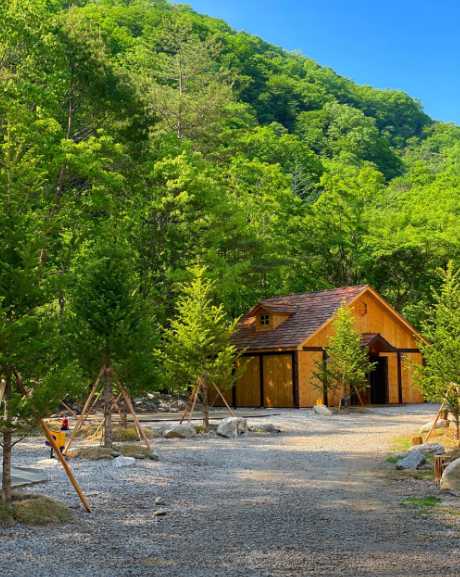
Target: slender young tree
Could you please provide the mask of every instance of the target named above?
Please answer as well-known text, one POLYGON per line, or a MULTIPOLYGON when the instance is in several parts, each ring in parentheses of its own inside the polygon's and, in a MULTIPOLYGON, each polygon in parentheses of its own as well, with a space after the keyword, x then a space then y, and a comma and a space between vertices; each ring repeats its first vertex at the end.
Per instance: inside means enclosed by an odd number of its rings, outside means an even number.
POLYGON ((153 362, 154 348, 156 344, 157 326, 153 315, 150 298, 141 293, 139 276, 136 266, 136 256, 126 239, 109 238, 103 234, 97 241, 84 244, 74 264, 72 284, 69 291, 70 321, 80 362, 86 373, 94 381, 99 374, 103 384, 104 420, 104 447, 112 448, 112 412, 114 381, 120 381, 130 392, 155 388, 156 374, 153 362))
POLYGON ((209 427, 209 393, 211 385, 216 385, 221 389, 227 389, 233 382, 233 371, 238 358, 238 352, 231 340, 237 321, 228 321, 222 305, 213 304, 212 296, 214 284, 205 277, 206 271, 204 267, 196 266, 189 270, 192 275, 191 281, 182 287, 182 292, 177 301, 177 314, 166 331, 163 352, 165 370, 170 387, 183 391, 196 386, 200 387, 203 410, 203 425, 206 432, 209 427))
POLYGON ((445 402, 456 420, 456 438, 460 445, 460 270, 456 269, 451 261, 446 270, 441 272, 442 282, 441 288, 434 292, 434 302, 427 320, 423 325, 424 335, 428 340, 418 343, 424 359, 424 365, 417 367, 416 379, 426 398, 431 401, 438 402, 445 402))
POLYGON ((361 393, 368 388, 368 375, 375 365, 369 359, 367 350, 362 347, 360 335, 354 324, 354 319, 351 309, 344 303, 339 307, 333 322, 333 329, 334 333, 331 337, 326 348, 327 358, 327 378, 330 388, 345 392, 356 393, 361 404, 363 404, 361 393))

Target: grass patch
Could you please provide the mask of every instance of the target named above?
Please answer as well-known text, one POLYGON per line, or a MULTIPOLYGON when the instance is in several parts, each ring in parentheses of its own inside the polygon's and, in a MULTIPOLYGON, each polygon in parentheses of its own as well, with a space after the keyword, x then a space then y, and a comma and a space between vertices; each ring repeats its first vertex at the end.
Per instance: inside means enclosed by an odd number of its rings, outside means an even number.
POLYGON ((400 457, 396 455, 390 455, 386 457, 385 462, 392 464, 396 464, 400 459, 400 457))
POLYGON ((425 497, 409 497, 401 501, 402 506, 410 506, 422 509, 430 508, 438 506, 441 502, 441 498, 434 496, 429 496, 425 497))
MULTIPOLYGON (((133 426, 129 426, 125 428, 117 425, 113 427, 112 438, 114 442, 123 442, 138 441, 139 439, 136 428, 133 426)), ((91 440, 98 443, 102 438, 102 428, 95 424, 82 425, 75 438, 81 438, 91 440)), ((145 427, 143 428, 147 438, 153 438, 159 436, 159 434, 145 427)))
POLYGON ((11 505, 0 504, 0 527, 7 527, 12 526, 17 523, 33 526, 41 526, 59 524, 70 522, 73 517, 71 512, 66 505, 60 502, 44 496, 37 495, 15 494, 11 505))
POLYGON ((115 456, 119 456, 119 451, 102 447, 79 447, 68 452, 68 456, 71 458, 78 458, 90 460, 98 460, 111 459, 115 456))
POLYGON ((391 451, 394 452, 400 452, 400 453, 408 451, 412 448, 411 440, 412 436, 399 436, 392 439, 391 451))
POLYGON ((135 444, 137 445, 130 445, 116 446, 115 450, 125 457, 132 457, 138 459, 142 459, 151 458, 152 450, 142 445, 135 444))

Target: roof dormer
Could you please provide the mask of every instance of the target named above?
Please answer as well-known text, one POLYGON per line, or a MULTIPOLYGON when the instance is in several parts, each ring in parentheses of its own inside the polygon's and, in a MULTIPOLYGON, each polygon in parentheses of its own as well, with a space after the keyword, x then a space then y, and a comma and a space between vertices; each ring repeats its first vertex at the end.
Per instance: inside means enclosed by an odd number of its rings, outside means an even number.
POLYGON ((296 307, 285 305, 270 305, 265 303, 259 305, 254 311, 255 323, 256 331, 267 331, 276 329, 280 325, 296 310, 296 307))

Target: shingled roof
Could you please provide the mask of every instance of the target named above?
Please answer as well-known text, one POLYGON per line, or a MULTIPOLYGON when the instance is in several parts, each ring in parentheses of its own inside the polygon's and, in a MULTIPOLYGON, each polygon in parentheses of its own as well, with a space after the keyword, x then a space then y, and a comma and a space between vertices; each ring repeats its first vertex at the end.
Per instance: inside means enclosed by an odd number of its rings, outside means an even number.
POLYGON ((242 317, 233 336, 233 341, 238 348, 251 350, 264 349, 287 349, 295 347, 301 344, 335 314, 342 302, 349 302, 367 289, 368 285, 359 285, 315 292, 289 295, 281 297, 273 297, 260 302, 242 317), (275 329, 262 331, 256 331, 255 320, 255 314, 261 307, 270 310, 285 310, 289 313, 289 317, 275 329))

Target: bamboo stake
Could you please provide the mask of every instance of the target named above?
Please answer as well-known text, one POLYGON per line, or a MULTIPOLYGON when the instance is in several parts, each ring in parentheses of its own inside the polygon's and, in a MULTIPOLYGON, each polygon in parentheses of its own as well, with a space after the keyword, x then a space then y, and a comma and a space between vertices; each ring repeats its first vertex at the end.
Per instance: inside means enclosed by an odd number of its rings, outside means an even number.
POLYGON ((77 413, 67 404, 63 401, 62 400, 62 405, 63 405, 65 409, 72 413, 72 414, 76 419, 77 417, 77 413))
POLYGON ((430 430, 426 436, 423 442, 426 443, 435 429, 437 423, 445 406, 446 402, 445 400, 441 405, 436 417, 430 430))
POLYGON ((52 447, 56 455, 64 469, 65 473, 76 491, 85 510, 89 513, 91 512, 90 505, 86 497, 82 491, 73 473, 71 468, 65 459, 59 448, 56 443, 56 442, 47 426, 46 422, 42 419, 40 419, 40 425, 48 441, 52 447))
POLYGON ((219 394, 228 410, 233 417, 236 417, 236 415, 228 403, 220 389, 214 382, 213 385, 217 392, 219 394))
POLYGON ((195 405, 197 393, 199 388, 198 384, 195 384, 189 397, 187 403, 186 407, 182 415, 180 420, 180 424, 182 424, 188 414, 191 417, 195 405))
POLYGON ((136 413, 130 397, 128 391, 119 383, 120 388, 124 398, 127 406, 132 415, 140 440, 143 440, 149 450, 151 450, 151 446, 149 441, 141 425, 136 413))
POLYGON ((200 390, 201 384, 197 384, 196 387, 195 393, 190 411, 189 416, 189 422, 190 422, 193 416, 193 413, 195 409, 196 403, 197 402, 200 390))
POLYGON ((100 381, 101 376, 105 370, 105 367, 102 367, 98 374, 97 378, 92 387, 89 395, 85 403, 81 413, 74 428, 65 445, 63 453, 66 454, 70 447, 75 437, 81 428, 86 417, 90 409, 90 405, 100 381))

